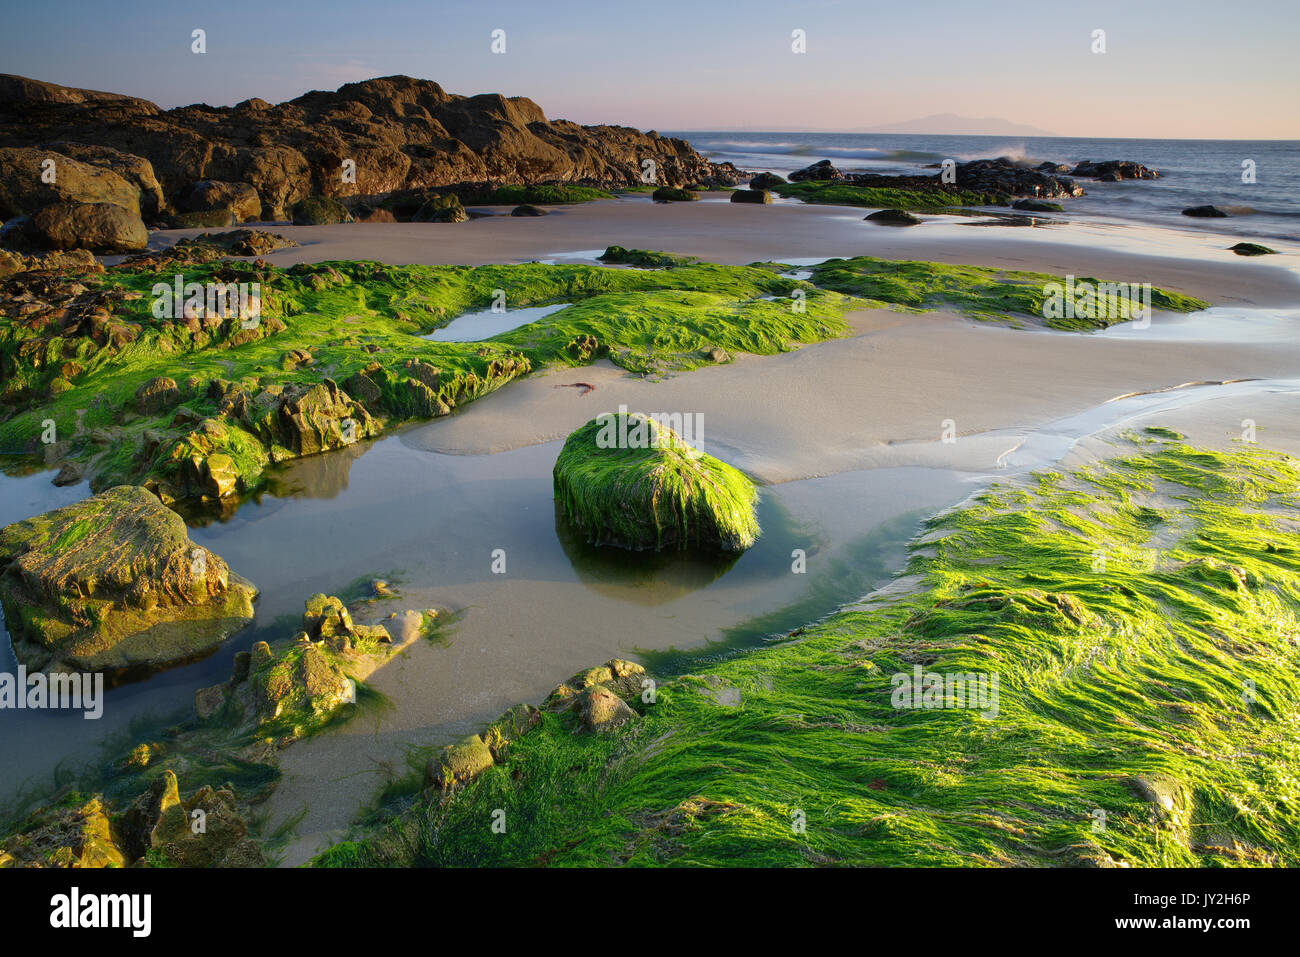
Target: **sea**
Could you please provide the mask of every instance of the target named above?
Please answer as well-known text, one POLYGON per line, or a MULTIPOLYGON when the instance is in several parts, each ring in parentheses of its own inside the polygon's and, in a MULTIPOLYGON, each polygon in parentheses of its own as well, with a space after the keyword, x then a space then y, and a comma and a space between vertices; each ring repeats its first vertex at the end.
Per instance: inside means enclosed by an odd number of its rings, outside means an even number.
POLYGON ((1160 179, 1104 183, 1080 179, 1086 195, 1065 201, 1067 214, 1177 228, 1206 229, 1250 238, 1300 241, 1300 140, 1181 140, 856 133, 810 133, 731 131, 683 131, 664 134, 686 139, 699 153, 716 162, 731 162, 741 169, 785 174, 826 158, 844 171, 933 175, 945 158, 963 162, 984 158, 1010 157, 1034 166, 1044 161, 1072 164, 1080 161, 1131 160, 1159 171, 1160 179), (1182 215, 1183 208, 1212 204, 1230 214, 1228 218, 1198 219, 1182 215))

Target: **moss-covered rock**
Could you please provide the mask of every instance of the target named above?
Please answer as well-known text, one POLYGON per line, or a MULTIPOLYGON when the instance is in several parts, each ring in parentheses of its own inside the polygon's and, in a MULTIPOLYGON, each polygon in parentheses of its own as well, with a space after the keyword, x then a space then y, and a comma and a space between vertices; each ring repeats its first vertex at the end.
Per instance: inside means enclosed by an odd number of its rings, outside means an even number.
POLYGON ((330 197, 320 196, 303 198, 294 204, 291 211, 292 221, 295 225, 322 225, 343 223, 352 221, 352 217, 340 202, 330 197))
POLYGON ((1245 256, 1254 256, 1276 254, 1277 251, 1269 247, 1259 244, 1247 242, 1242 242, 1228 248, 1238 255, 1245 256))
POLYGON ((649 416, 619 412, 601 415, 569 435, 552 472, 556 497, 567 518, 595 544, 612 544, 635 549, 685 548, 695 546, 737 552, 752 546, 760 531, 755 511, 758 490, 740 471, 688 445, 673 429, 649 416))
POLYGON ((452 194, 430 196, 414 213, 412 217, 413 221, 420 222, 457 223, 468 221, 469 217, 458 197, 452 194))
POLYGON ((735 203, 746 203, 769 204, 773 202, 772 196, 771 192, 765 189, 753 188, 743 190, 737 190, 731 194, 730 202, 735 203))
POLYGON ((255 587, 230 571, 223 559, 189 540, 183 520, 142 487, 118 486, 78 503, 0 529, 0 598, 19 659, 32 669, 110 671, 139 667, 159 667, 205 654, 252 620, 255 587))

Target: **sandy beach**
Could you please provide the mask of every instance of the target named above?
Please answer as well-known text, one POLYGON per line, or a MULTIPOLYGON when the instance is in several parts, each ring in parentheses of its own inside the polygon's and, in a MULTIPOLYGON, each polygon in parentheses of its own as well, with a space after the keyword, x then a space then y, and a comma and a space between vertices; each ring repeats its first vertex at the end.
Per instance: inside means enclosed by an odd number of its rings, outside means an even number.
MULTIPOLYGON (((707 203, 662 207, 632 198, 565 210, 541 220, 481 219, 457 230, 409 225, 278 228, 304 245, 267 257, 278 264, 350 258, 406 263, 511 262, 563 258, 606 242, 669 250, 729 263, 855 255, 922 258, 1084 275, 1131 277, 1201 297, 1258 323, 1216 325, 1158 313, 1148 329, 1079 334, 1002 327, 941 311, 912 314, 880 309, 853 312, 850 335, 776 356, 740 356, 730 363, 654 380, 628 374, 604 361, 580 370, 546 370, 478 401, 449 418, 403 430, 396 439, 413 452, 471 458, 517 454, 537 446, 533 477, 542 482, 556 442, 595 414, 616 409, 702 413, 705 449, 745 469, 804 518, 833 528, 847 510, 855 516, 852 530, 828 537, 832 553, 884 522, 954 504, 979 485, 1057 463, 1076 465, 1114 454, 1119 434, 1146 423, 1181 429, 1205 447, 1232 448, 1241 443, 1243 418, 1256 421, 1261 445, 1294 452, 1300 445, 1297 421, 1300 339, 1289 331, 1300 305, 1300 284, 1288 268, 1250 262, 1216 251, 1204 235, 1161 240, 1180 255, 1134 256, 1134 230, 1117 229, 1114 242, 1088 247, 1097 228, 982 229, 944 222, 906 232, 876 229, 838 208, 786 205, 753 209, 707 203), (946 419, 955 425, 956 441, 941 441, 946 419), (560 387, 579 382, 595 386, 592 392, 560 387)), ((274 823, 307 809, 283 862, 299 864, 335 838, 385 778, 401 775, 408 749, 452 741, 516 701, 539 701, 564 674, 615 654, 630 654, 651 633, 657 647, 691 647, 733 621, 794 600, 798 593, 767 584, 763 599, 748 586, 681 597, 642 618, 627 615, 626 597, 594 598, 590 585, 522 578, 410 587, 403 595, 410 602, 463 609, 448 647, 416 646, 370 679, 394 706, 373 725, 364 720, 286 751, 283 778, 268 809, 274 823), (577 607, 584 615, 620 615, 618 633, 565 627, 577 607), (671 626, 678 614, 692 626, 684 633, 671 626)))

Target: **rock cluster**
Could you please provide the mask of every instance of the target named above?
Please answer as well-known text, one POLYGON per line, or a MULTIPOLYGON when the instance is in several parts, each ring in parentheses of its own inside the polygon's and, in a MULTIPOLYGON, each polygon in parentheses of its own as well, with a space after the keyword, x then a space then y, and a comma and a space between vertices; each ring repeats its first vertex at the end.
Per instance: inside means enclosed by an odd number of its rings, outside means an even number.
POLYGON ((116 204, 137 219, 174 215, 173 224, 223 226, 254 219, 283 220, 302 200, 380 197, 401 190, 421 190, 463 184, 579 183, 604 186, 640 185, 644 161, 652 159, 659 186, 731 185, 740 178, 733 166, 709 163, 683 140, 616 126, 583 126, 564 120, 549 120, 531 99, 488 94, 467 97, 449 94, 434 82, 395 75, 347 84, 332 92, 314 91, 277 106, 255 99, 220 109, 201 104, 168 110, 138 98, 65 87, 16 76, 0 75, 0 220, 32 212, 56 202, 116 204), (47 188, 40 178, 41 163, 52 158, 58 171, 57 189, 47 188))

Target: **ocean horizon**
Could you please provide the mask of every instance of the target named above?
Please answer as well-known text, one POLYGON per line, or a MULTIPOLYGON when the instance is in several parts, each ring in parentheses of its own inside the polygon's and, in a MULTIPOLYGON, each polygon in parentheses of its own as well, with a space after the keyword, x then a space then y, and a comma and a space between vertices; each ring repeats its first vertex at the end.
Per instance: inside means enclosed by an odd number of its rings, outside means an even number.
POLYGON ((1300 240, 1300 140, 1186 140, 889 133, 747 131, 663 131, 665 135, 680 137, 713 162, 731 162, 741 169, 786 174, 826 158, 844 171, 932 175, 945 158, 962 162, 1006 156, 1032 166, 1047 161, 1072 165, 1080 161, 1131 160, 1158 170, 1160 179, 1109 183, 1080 179, 1086 194, 1068 202, 1068 214, 1188 229, 1210 229, 1206 222, 1181 215, 1186 207, 1213 204, 1230 213, 1230 218, 1212 220, 1214 232, 1282 240, 1300 240), (1254 182, 1243 182, 1243 175, 1253 168, 1254 182))

